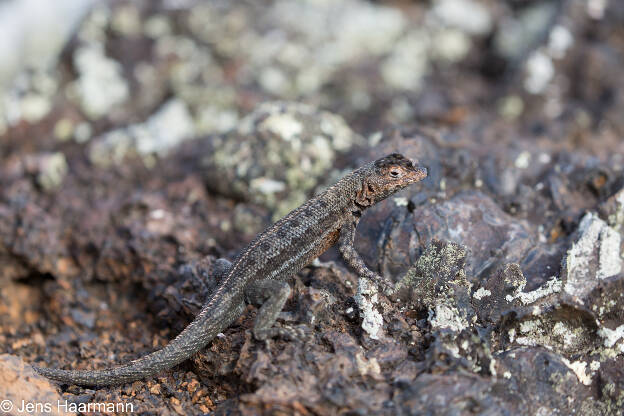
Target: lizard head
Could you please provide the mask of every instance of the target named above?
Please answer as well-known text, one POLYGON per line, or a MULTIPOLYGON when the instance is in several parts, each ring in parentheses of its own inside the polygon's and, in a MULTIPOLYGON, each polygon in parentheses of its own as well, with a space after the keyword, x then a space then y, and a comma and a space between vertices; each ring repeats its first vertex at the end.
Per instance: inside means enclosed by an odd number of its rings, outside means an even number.
POLYGON ((409 185, 424 179, 427 175, 427 170, 422 167, 415 166, 411 160, 398 153, 393 153, 372 163, 363 178, 362 190, 356 195, 356 204, 363 206, 370 206, 386 198, 409 185))

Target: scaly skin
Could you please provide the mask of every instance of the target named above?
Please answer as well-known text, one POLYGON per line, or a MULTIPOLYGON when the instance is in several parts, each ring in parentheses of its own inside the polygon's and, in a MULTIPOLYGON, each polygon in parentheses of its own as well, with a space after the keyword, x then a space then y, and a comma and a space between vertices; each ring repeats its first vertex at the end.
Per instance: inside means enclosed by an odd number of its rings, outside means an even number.
POLYGON ((355 228, 364 210, 410 184, 420 181, 427 176, 426 169, 414 166, 410 160, 399 154, 392 154, 353 171, 327 190, 296 209, 258 235, 238 256, 231 265, 225 261, 220 262, 223 279, 195 319, 174 339, 162 349, 120 366, 100 370, 80 371, 35 367, 36 371, 51 379, 67 384, 74 384, 86 386, 101 386, 127 383, 152 376, 187 359, 205 346, 242 314, 247 300, 260 305, 253 331, 255 338, 262 340, 275 336, 300 337, 300 333, 293 329, 272 327, 290 293, 290 287, 284 280, 295 274, 338 241, 343 258, 362 276, 375 279, 388 288, 389 283, 380 276, 368 269, 353 247, 355 228))

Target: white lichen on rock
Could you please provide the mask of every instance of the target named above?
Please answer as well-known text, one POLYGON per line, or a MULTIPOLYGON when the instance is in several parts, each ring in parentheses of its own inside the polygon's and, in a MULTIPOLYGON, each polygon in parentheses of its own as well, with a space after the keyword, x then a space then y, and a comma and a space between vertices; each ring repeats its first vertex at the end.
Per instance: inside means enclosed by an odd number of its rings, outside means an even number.
POLYGON ((75 127, 73 121, 68 118, 61 118, 55 123, 53 131, 55 137, 60 141, 66 141, 70 139, 74 132, 75 127))
POLYGON ((346 152, 355 145, 365 142, 363 138, 351 130, 342 117, 307 104, 283 101, 269 101, 261 104, 252 112, 241 119, 236 129, 212 139, 213 150, 205 156, 203 163, 206 169, 209 186, 218 192, 250 200, 273 209, 273 218, 277 220, 307 200, 312 191, 332 182, 330 176, 335 167, 335 160, 339 152, 346 152), (228 181, 211 179, 226 176, 228 181))
POLYGON ((491 291, 482 287, 481 286, 473 295, 473 297, 478 300, 488 296, 491 296, 491 291))
POLYGON ((543 92, 551 81, 555 74, 554 64, 549 56, 539 49, 538 51, 533 52, 527 61, 526 66, 527 74, 524 83, 525 89, 530 93, 535 94, 539 94, 543 92))
POLYGON ((563 340, 564 346, 568 346, 573 345, 574 342, 577 341, 578 337, 577 333, 564 322, 559 321, 555 323, 554 327, 552 329, 552 334, 557 337, 563 340))
POLYGON ((492 25, 492 18, 488 9, 478 2, 471 0, 437 0, 432 10, 432 14, 444 24, 451 27, 456 27, 469 34, 484 34, 490 32, 492 25))
POLYGON ((519 329, 521 334, 533 334, 537 333, 541 331, 541 324, 540 320, 535 319, 537 320, 527 320, 520 323, 520 325, 519 329))
POLYGON ((567 294, 580 298, 595 286, 597 279, 603 279, 620 273, 622 269, 622 261, 620 253, 621 243, 621 235, 610 227, 601 219, 593 213, 589 213, 584 216, 579 225, 580 236, 567 253, 564 279, 565 283, 564 290, 567 294))
POLYGON ((89 150, 89 156, 92 162, 102 166, 106 166, 112 163, 120 163, 126 155, 134 153, 144 156, 150 156, 154 154, 161 156, 166 154, 170 150, 181 142, 194 136, 194 127, 193 120, 184 103, 173 98, 163 106, 145 122, 129 126, 125 128, 111 131, 94 141, 89 150))
POLYGON ((399 40, 394 47, 391 54, 384 62, 381 67, 381 72, 385 82, 390 86, 398 89, 419 90, 428 67, 427 50, 429 43, 427 34, 423 31, 421 32, 415 31, 408 34, 399 40))
POLYGON ((263 194, 272 194, 284 191, 286 188, 286 184, 283 182, 264 177, 256 178, 250 181, 250 187, 254 190, 263 194))
POLYGON ((592 375, 587 373, 587 363, 583 361, 577 361, 571 362, 563 356, 562 360, 566 366, 572 370, 582 384, 589 386, 592 382, 592 375))
MULTIPOLYGON (((300 100, 318 94, 340 95, 358 110, 366 110, 372 105, 376 87, 371 84, 369 70, 364 73, 359 69, 364 62, 381 79, 386 87, 411 93, 420 88, 433 62, 447 63, 460 61, 469 53, 474 35, 480 36, 492 31, 492 20, 488 10, 475 0, 447 0, 438 2, 430 13, 410 14, 390 5, 353 0, 333 1, 298 1, 278 0, 261 9, 250 8, 254 13, 237 10, 235 6, 225 7, 213 2, 204 2, 193 7, 193 12, 189 17, 189 28, 195 37, 210 46, 212 51, 238 64, 236 75, 240 82, 256 84, 265 94, 287 100, 300 100), (350 74, 348 83, 342 83, 344 73, 350 74), (233 41, 233 34, 239 34, 243 41, 233 41), (336 81, 341 88, 332 88, 336 81)), ((412 104, 405 101, 408 115, 413 112, 412 104)), ((385 110, 396 115, 393 104, 385 110)))
POLYGON ((363 353, 364 352, 360 351, 355 354, 356 365, 361 376, 365 376, 368 375, 374 377, 379 377, 381 374, 381 368, 377 359, 374 357, 367 359, 363 353))
POLYGON ((58 86, 59 82, 58 77, 53 69, 35 69, 21 72, 14 78, 12 86, 8 90, 4 91, 4 95, 0 99, 0 135, 10 127, 16 126, 23 121, 30 123, 36 123, 40 121, 49 114, 53 107, 53 98, 58 91, 58 86))
POLYGON ((522 292, 523 287, 519 288, 517 292, 512 295, 507 295, 505 299, 509 302, 511 302, 516 299, 519 299, 524 305, 533 303, 542 298, 552 294, 557 293, 561 291, 562 281, 555 277, 552 277, 551 279, 541 286, 535 290, 530 292, 522 292))
POLYGON ((49 98, 39 94, 29 93, 22 98, 20 103, 21 105, 21 110, 22 118, 26 121, 33 123, 38 121, 48 114, 51 109, 52 104, 49 98))
POLYGON ((407 198, 403 197, 394 197, 393 200, 396 206, 401 207, 409 206, 408 205, 409 202, 407 198))
POLYGON ((57 0, 52 2, 35 0, 0 1, 0 63, 0 96, 5 98, 9 89, 16 85, 16 79, 32 70, 36 72, 48 70, 56 64, 69 37, 74 33, 76 26, 80 20, 93 4, 95 0, 57 0))
MULTIPOLYGON (((602 327, 598 329, 598 335, 604 339, 603 343, 605 347, 610 348, 614 347, 620 340, 624 339, 624 324, 619 326, 615 329, 611 329, 606 327, 602 327)), ((624 342, 619 344, 619 352, 624 352, 624 342)))
POLYGON ((622 270, 622 261, 620 253, 621 241, 621 235, 610 228, 605 228, 601 235, 601 247, 599 259, 599 267, 596 278, 603 279, 619 274, 622 270))
POLYGON ((608 219, 609 225, 613 227, 614 229, 619 230, 624 224, 624 189, 619 190, 612 198, 614 199, 616 205, 614 213, 610 214, 608 219))
POLYGON ((286 141, 289 141, 301 134, 303 127, 301 123, 292 116, 294 115, 286 113, 284 114, 275 113, 266 118, 262 123, 263 127, 268 131, 272 132, 286 141))
POLYGON ((118 62, 106 56, 103 46, 98 44, 93 44, 78 48, 74 53, 74 63, 79 75, 75 85, 77 95, 83 110, 89 118, 96 119, 106 115, 115 107, 124 102, 129 96, 129 88, 127 82, 122 74, 122 67, 118 62))
POLYGON ((469 327, 469 324, 456 308, 445 304, 437 304, 434 310, 429 311, 428 321, 429 321, 433 329, 449 329, 455 332, 460 332, 469 327))
POLYGON ((569 29, 564 26, 560 25, 555 25, 552 29, 549 35, 548 45, 548 49, 550 54, 553 58, 560 59, 565 57, 566 53, 574 43, 574 38, 569 29))
POLYGON ((464 58, 468 53, 472 45, 470 37, 467 34, 460 30, 452 29, 447 29, 434 34, 432 41, 432 52, 437 57, 449 63, 457 62, 464 58))
POLYGON ((68 166, 64 154, 60 152, 57 152, 45 157, 40 161, 40 169, 37 178, 37 182, 45 191, 50 191, 59 187, 62 183, 68 171, 68 166))
POLYGON ((193 119, 186 106, 182 101, 176 99, 172 99, 167 102, 144 123, 132 126, 130 130, 137 140, 137 150, 142 154, 157 153, 155 154, 163 155, 183 141, 192 137, 194 133, 194 126, 193 119))
POLYGON ((373 339, 380 339, 383 335, 383 317, 378 310, 378 290, 376 285, 370 280, 366 278, 360 278, 358 282, 358 287, 354 298, 359 308, 362 319, 362 327, 369 335, 373 339))
POLYGON ((519 169, 527 169, 530 165, 532 157, 531 153, 527 151, 522 151, 517 157, 514 162, 515 167, 519 169))

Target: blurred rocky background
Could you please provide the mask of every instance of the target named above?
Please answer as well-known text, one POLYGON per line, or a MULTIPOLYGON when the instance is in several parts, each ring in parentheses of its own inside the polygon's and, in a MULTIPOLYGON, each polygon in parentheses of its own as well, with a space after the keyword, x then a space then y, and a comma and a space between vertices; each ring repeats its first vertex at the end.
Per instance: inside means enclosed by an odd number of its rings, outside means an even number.
POLYGON ((136 411, 167 414, 527 414, 619 415, 624 409, 624 275, 622 269, 624 205, 624 2, 615 0, 245 1, 160 0, 156 1, 4 0, 0 2, 0 343, 0 399, 88 402, 133 402, 136 411), (27 363, 74 368, 97 368, 133 359, 166 344, 191 320, 217 282, 205 275, 217 257, 231 258, 262 229, 357 166, 396 150, 427 165, 430 177, 366 213, 358 229, 357 247, 370 267, 397 281, 402 288, 396 299, 380 296, 373 312, 382 317, 374 331, 362 323, 367 313, 356 300, 357 278, 332 251, 293 278, 294 293, 280 318, 285 324, 306 325, 312 335, 306 344, 275 340, 269 345, 255 341, 249 332, 256 310, 251 306, 237 322, 192 359, 155 378, 118 387, 93 390, 52 384, 34 374, 27 363))

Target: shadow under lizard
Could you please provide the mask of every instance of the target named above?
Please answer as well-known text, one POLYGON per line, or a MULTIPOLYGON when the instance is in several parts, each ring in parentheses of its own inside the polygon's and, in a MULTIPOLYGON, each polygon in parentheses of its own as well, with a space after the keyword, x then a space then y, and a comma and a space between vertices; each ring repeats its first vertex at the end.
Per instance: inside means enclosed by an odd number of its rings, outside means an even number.
POLYGON ((389 290, 391 283, 368 268, 353 246, 356 226, 364 210, 409 185, 427 177, 426 169, 416 166, 405 156, 395 153, 363 166, 347 175, 338 182, 287 215, 258 235, 231 263, 223 259, 217 261, 216 273, 222 276, 220 284, 210 296, 198 315, 181 333, 162 349, 122 365, 100 370, 66 370, 51 368, 35 367, 36 371, 49 378, 63 383, 87 386, 101 386, 127 383, 152 376, 189 358, 205 346, 243 313, 247 302, 260 305, 253 328, 254 338, 261 340, 277 336, 296 338, 303 335, 294 328, 272 327, 292 290, 284 280, 295 274, 337 242, 343 258, 360 276, 375 280, 389 290))

